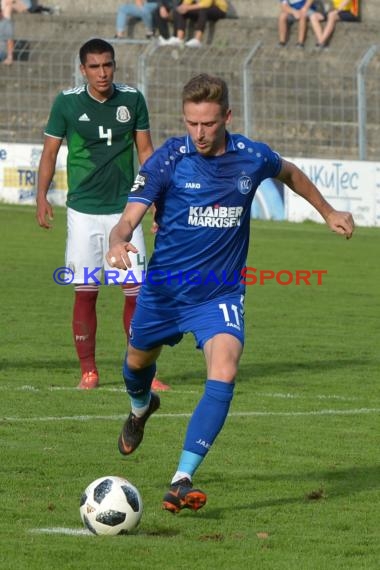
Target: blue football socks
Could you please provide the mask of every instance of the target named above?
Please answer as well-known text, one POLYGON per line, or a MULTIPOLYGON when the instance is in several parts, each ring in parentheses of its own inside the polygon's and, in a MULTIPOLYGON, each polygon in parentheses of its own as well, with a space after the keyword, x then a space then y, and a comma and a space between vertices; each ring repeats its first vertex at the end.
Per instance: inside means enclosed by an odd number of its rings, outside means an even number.
POLYGON ((132 411, 137 410, 140 408, 145 408, 149 405, 151 384, 156 372, 156 365, 155 363, 141 370, 131 370, 128 366, 126 357, 125 359, 123 369, 123 376, 127 391, 131 399, 132 411))
POLYGON ((183 451, 180 460, 177 472, 186 473, 191 477, 199 466, 222 428, 228 413, 231 401, 233 397, 234 383, 227 383, 210 379, 206 381, 204 394, 195 409, 189 423, 185 439, 183 451))

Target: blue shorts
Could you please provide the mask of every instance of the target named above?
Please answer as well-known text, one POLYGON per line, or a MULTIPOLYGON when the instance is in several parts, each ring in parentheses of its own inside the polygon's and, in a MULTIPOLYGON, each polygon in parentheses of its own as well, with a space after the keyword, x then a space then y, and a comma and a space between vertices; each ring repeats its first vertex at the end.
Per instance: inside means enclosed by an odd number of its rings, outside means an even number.
POLYGON ((225 333, 233 335, 244 345, 244 296, 239 294, 222 296, 196 305, 185 304, 161 295, 156 290, 153 292, 143 286, 138 297, 136 309, 131 324, 130 344, 135 348, 141 350, 148 350, 163 345, 173 346, 179 343, 185 334, 191 332, 196 340, 196 347, 202 349, 207 341, 217 334, 225 333))

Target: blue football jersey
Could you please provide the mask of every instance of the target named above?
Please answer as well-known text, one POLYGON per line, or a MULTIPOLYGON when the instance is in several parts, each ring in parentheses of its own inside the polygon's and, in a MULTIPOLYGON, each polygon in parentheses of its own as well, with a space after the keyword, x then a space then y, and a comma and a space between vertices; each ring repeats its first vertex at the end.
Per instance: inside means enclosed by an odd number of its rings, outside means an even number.
POLYGON ((241 272, 245 265, 249 242, 251 204, 257 188, 264 179, 276 177, 281 169, 282 158, 266 144, 250 140, 241 135, 227 133, 226 153, 218 156, 203 156, 197 152, 190 136, 169 139, 143 164, 127 201, 156 205, 156 219, 159 229, 156 235, 154 252, 149 262, 144 287, 148 287, 153 292, 155 287, 164 295, 186 303, 199 303, 228 293, 235 294, 241 290, 241 272))

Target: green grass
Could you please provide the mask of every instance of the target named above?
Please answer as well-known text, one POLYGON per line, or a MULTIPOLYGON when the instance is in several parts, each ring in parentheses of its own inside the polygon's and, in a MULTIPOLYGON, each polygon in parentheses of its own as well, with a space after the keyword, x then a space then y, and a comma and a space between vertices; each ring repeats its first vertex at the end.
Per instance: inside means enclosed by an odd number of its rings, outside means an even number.
POLYGON ((57 208, 54 228, 50 233, 37 227, 32 208, 1 205, 0 214, 2 237, 1 262, 0 499, 0 567, 4 570, 91 569, 224 569, 257 568, 261 570, 379 570, 380 551, 378 506, 380 497, 379 426, 380 401, 379 384, 379 229, 360 228, 350 242, 331 234, 326 227, 310 223, 296 224, 253 221, 249 265, 263 270, 327 269, 322 285, 281 286, 274 282, 248 287, 246 307, 246 343, 230 415, 222 432, 194 481, 208 492, 208 505, 198 513, 184 512, 176 516, 161 510, 161 500, 177 464, 188 417, 201 394, 205 377, 203 360, 190 336, 174 349, 165 349, 159 363, 160 377, 173 388, 162 396, 161 410, 150 419, 143 444, 133 456, 124 459, 117 451, 117 436, 129 406, 120 373, 125 344, 121 316, 122 295, 117 287, 102 288, 98 304, 98 360, 102 387, 88 394, 76 390, 79 371, 71 337, 72 288, 56 286, 52 278, 53 269, 64 264, 65 211, 57 208), (138 486, 144 501, 144 515, 135 534, 121 537, 71 536, 53 529, 81 529, 78 500, 87 483, 106 474, 124 475, 138 486))

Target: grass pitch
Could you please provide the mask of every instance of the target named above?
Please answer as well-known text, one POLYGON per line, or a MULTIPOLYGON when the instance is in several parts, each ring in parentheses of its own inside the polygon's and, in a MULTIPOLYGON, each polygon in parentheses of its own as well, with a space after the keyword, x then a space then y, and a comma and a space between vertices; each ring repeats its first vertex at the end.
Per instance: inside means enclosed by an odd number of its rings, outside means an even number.
POLYGON ((51 275, 55 268, 64 265, 65 211, 57 207, 53 231, 47 232, 37 226, 32 208, 1 205, 0 216, 2 234, 0 414, 1 459, 0 466, 1 517, 0 550, 1 570, 90 569, 224 569, 257 568, 261 570, 379 570, 380 551, 378 506, 380 497, 379 428, 380 402, 379 379, 379 229, 359 228, 350 242, 332 234, 326 227, 310 223, 296 224, 253 221, 249 265, 259 270, 326 270, 322 284, 279 285, 275 280, 247 287, 246 314, 246 342, 229 417, 215 445, 196 475, 195 484, 208 492, 208 504, 197 513, 183 512, 177 516, 161 510, 161 501, 177 463, 188 418, 202 392, 205 378, 203 359, 190 336, 174 349, 165 349, 158 364, 161 378, 173 388, 161 396, 161 408, 148 423, 144 443, 134 455, 124 459, 117 451, 117 437, 129 406, 121 376, 124 342, 121 313, 123 299, 118 287, 102 288, 99 296, 97 357, 102 387, 88 393, 75 390, 80 375, 71 337, 72 287, 56 286, 51 275), (95 537, 84 534, 79 516, 79 497, 93 479, 110 474, 126 476, 139 488, 145 505, 141 525, 128 537, 95 537))

